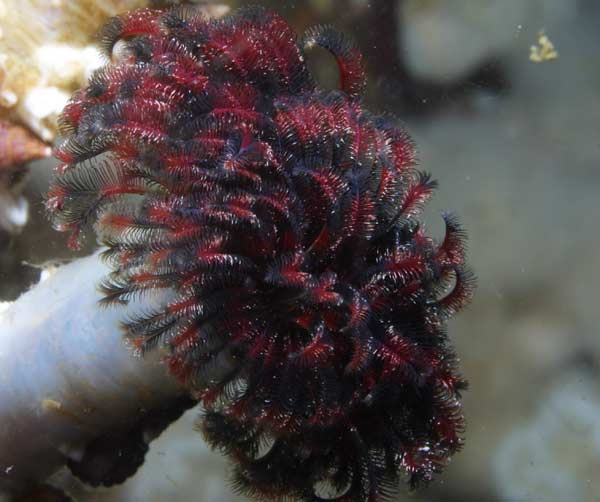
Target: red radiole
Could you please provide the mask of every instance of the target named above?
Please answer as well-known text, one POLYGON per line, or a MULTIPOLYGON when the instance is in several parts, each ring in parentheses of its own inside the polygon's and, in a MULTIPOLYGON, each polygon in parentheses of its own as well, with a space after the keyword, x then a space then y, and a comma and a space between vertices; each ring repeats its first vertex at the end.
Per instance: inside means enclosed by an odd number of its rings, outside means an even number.
POLYGON ((437 184, 416 169, 412 142, 391 117, 371 114, 361 104, 365 78, 360 51, 332 27, 311 28, 300 40, 281 17, 258 8, 241 10, 225 20, 208 20, 181 9, 165 11, 141 10, 113 19, 103 31, 102 48, 114 60, 94 75, 88 86, 74 96, 62 115, 61 128, 67 138, 56 154, 63 161, 46 201, 55 227, 72 232, 74 245, 85 225, 93 225, 114 271, 102 286, 108 304, 161 288, 170 292, 168 305, 125 322, 124 333, 144 352, 158 345, 169 347, 168 366, 206 406, 201 430, 210 444, 228 454, 235 466, 235 488, 260 499, 322 500, 317 486, 328 483, 340 501, 386 500, 397 494, 403 474, 412 485, 429 480, 462 445, 463 419, 459 397, 466 384, 457 371, 457 361, 444 330, 446 320, 464 306, 471 296, 472 279, 464 263, 464 234, 454 217, 446 216, 446 237, 439 243, 427 236, 416 218, 437 184), (326 92, 317 86, 307 68, 305 51, 316 45, 331 51, 340 70, 340 90, 326 92), (123 40, 118 57, 111 55, 118 40, 123 40), (259 453, 266 442, 272 445, 267 453, 259 453))

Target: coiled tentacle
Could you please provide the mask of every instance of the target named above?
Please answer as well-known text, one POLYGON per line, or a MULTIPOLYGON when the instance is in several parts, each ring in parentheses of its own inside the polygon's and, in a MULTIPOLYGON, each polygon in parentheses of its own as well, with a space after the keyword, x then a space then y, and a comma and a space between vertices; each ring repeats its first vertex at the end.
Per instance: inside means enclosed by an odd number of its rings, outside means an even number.
POLYGON ((320 25, 309 29, 305 32, 302 41, 302 45, 306 51, 316 45, 329 51, 335 58, 338 66, 340 77, 340 89, 347 93, 351 97, 361 96, 364 91, 366 84, 366 75, 363 62, 362 54, 356 46, 353 41, 330 25, 320 25))

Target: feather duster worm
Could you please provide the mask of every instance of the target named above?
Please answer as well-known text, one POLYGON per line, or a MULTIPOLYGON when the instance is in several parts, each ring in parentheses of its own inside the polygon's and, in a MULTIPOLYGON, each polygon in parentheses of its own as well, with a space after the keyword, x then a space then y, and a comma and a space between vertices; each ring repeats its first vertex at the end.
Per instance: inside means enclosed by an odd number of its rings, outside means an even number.
POLYGON ((106 305, 123 301, 157 288, 169 291, 170 301, 162 307, 122 323, 127 337, 143 352, 159 345, 171 348, 167 360, 171 372, 191 387, 207 409, 200 426, 210 444, 228 454, 235 466, 235 485, 240 491, 258 498, 320 500, 327 485, 341 501, 384 500, 394 495, 403 472, 411 485, 430 479, 460 447, 463 424, 459 391, 465 387, 444 330, 445 321, 464 306, 470 296, 472 279, 464 264, 464 234, 454 217, 446 216, 446 237, 439 243, 426 236, 416 217, 436 186, 428 175, 416 171, 413 144, 391 117, 373 115, 363 108, 360 96, 366 80, 359 50, 331 27, 312 28, 300 41, 282 18, 261 9, 244 9, 223 20, 207 20, 180 9, 165 11, 140 10, 113 19, 103 30, 102 48, 109 57, 117 41, 123 41, 119 59, 95 73, 87 88, 78 92, 62 114, 61 127, 67 138, 56 153, 62 163, 46 200, 55 228, 71 232, 74 247, 84 226, 93 224, 114 271, 102 286, 106 305), (340 91, 324 92, 315 84, 305 64, 306 50, 317 44, 332 52, 340 71, 340 91))

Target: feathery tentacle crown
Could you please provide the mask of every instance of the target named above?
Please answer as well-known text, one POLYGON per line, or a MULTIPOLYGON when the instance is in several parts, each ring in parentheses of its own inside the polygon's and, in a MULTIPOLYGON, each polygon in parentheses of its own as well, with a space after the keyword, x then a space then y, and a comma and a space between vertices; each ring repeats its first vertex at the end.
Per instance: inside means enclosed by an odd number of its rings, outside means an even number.
POLYGON ((94 75, 86 88, 75 94, 60 120, 66 140, 56 153, 62 163, 46 200, 55 228, 71 231, 74 246, 84 225, 93 224, 114 271, 102 286, 107 305, 158 288, 171 292, 165 307, 123 323, 126 334, 143 352, 159 344, 171 347, 167 362, 171 372, 189 385, 207 408, 201 426, 207 440, 234 460, 236 488, 261 499, 323 500, 327 486, 339 501, 378 501, 394 497, 403 472, 411 484, 429 480, 460 447, 463 421, 458 393, 466 384, 456 371, 457 361, 444 332, 445 321, 469 301, 471 278, 464 265, 463 232, 453 217, 446 216, 446 237, 439 243, 426 236, 416 217, 436 184, 416 169, 412 142, 390 117, 373 115, 363 108, 360 97, 365 81, 361 55, 352 43, 330 27, 313 28, 300 40, 281 17, 260 9, 243 9, 225 20, 208 20, 178 9, 166 11, 141 10, 113 19, 103 31, 102 46, 112 61, 94 75), (326 92, 318 88, 305 65, 305 51, 317 44, 333 53, 340 70, 340 91, 326 92), (118 57, 111 55, 117 40, 122 41, 118 57))

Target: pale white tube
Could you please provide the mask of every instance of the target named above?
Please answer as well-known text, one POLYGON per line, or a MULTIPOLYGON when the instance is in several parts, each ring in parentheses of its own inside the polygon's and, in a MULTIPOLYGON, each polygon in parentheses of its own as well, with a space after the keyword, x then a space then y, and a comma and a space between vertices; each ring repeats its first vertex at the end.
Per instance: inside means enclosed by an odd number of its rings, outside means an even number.
POLYGON ((132 421, 139 415, 182 395, 185 391, 177 382, 166 374, 158 353, 143 357, 136 356, 125 344, 118 325, 124 318, 139 309, 147 309, 159 302, 160 298, 147 298, 125 307, 105 308, 98 305, 100 297, 97 286, 109 270, 96 255, 74 261, 58 269, 45 280, 31 289, 0 314, 0 494, 33 481, 42 481, 63 465, 68 457, 76 458, 84 445, 111 427, 132 421))

